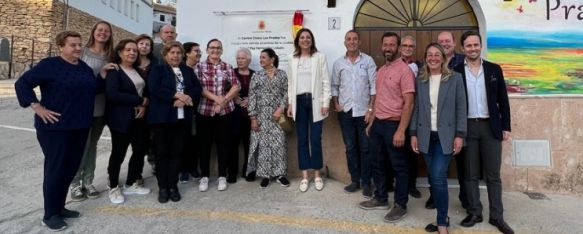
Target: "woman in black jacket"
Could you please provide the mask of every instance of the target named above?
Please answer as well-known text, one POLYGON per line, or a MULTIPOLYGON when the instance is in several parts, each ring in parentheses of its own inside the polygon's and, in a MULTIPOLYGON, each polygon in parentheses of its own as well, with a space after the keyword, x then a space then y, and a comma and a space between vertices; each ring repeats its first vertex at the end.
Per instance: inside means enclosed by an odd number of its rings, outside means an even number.
POLYGON ((112 62, 119 65, 119 70, 108 70, 106 81, 106 98, 107 102, 106 109, 105 120, 111 132, 112 138, 112 149, 108 167, 109 181, 109 199, 113 204, 123 203, 125 199, 123 195, 138 194, 142 195, 150 193, 150 189, 144 187, 135 181, 141 178, 141 173, 144 163, 144 158, 146 151, 147 138, 145 117, 146 109, 148 102, 146 84, 145 80, 141 77, 136 68, 138 63, 138 52, 137 43, 131 39, 126 39, 119 42, 115 48, 112 58, 112 62), (118 183, 121 166, 124 160, 128 146, 132 144, 132 155, 129 162, 129 167, 126 182, 122 193, 121 188, 118 183))
POLYGON ((179 168, 182 152, 187 134, 190 134, 192 126, 192 107, 199 98, 202 90, 199 82, 192 68, 188 67, 181 63, 184 55, 184 50, 182 46, 179 42, 171 42, 165 44, 162 53, 165 63, 153 66, 149 75, 148 82, 150 95, 150 109, 148 115, 148 123, 150 124, 153 137, 153 146, 156 157, 156 176, 158 181, 159 191, 158 201, 165 204, 169 199, 175 202, 179 201, 181 197, 177 187, 179 168))

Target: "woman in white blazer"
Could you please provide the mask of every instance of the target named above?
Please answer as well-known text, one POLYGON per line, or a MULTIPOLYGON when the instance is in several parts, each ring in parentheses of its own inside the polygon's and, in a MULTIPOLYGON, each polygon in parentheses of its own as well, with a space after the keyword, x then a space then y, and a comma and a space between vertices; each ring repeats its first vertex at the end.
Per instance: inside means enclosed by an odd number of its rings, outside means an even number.
POLYGON ((320 170, 323 165, 321 136, 323 119, 328 116, 329 106, 331 96, 330 91, 330 80, 325 55, 317 51, 313 34, 309 29, 305 28, 299 30, 294 40, 294 44, 295 50, 289 59, 288 76, 288 99, 289 107, 286 115, 294 119, 296 124, 297 146, 299 168, 302 172, 303 178, 300 183, 299 189, 303 192, 307 191, 309 184, 308 170, 314 170, 314 183, 317 190, 319 191, 323 189, 324 183, 320 175, 320 170))

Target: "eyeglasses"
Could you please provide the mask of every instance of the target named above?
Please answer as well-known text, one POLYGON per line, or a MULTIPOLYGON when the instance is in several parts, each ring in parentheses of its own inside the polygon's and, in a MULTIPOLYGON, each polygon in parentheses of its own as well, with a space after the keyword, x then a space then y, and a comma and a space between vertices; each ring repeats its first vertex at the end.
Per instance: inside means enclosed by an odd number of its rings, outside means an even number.
POLYGON ((220 50, 223 48, 221 47, 208 47, 208 49, 215 50, 220 50))

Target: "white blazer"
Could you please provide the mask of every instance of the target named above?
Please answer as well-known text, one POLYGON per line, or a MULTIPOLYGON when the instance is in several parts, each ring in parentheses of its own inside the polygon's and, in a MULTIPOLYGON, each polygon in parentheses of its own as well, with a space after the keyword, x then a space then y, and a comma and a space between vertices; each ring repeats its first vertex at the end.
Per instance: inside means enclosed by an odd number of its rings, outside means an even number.
MULTIPOLYGON (((322 120, 328 116, 328 114, 322 116, 321 108, 324 107, 329 108, 331 96, 331 86, 325 54, 316 51, 311 57, 311 70, 312 80, 311 86, 313 117, 313 121, 316 122, 322 120)), ((296 103, 297 77, 299 57, 294 57, 292 52, 289 58, 289 65, 287 70, 288 78, 288 102, 292 109, 294 121, 296 116, 296 103)))

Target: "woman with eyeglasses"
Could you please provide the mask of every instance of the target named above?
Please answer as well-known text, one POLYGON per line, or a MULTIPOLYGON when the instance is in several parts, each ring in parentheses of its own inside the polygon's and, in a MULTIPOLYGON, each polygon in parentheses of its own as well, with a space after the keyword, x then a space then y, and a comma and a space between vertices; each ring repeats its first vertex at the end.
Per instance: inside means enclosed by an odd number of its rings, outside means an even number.
POLYGON ((223 50, 221 41, 217 39, 211 39, 207 44, 206 51, 208 55, 207 59, 198 63, 195 70, 203 89, 201 99, 198 106, 197 125, 197 134, 200 134, 200 164, 202 177, 199 182, 199 190, 205 192, 208 188, 209 177, 210 171, 209 164, 211 149, 214 142, 218 156, 219 177, 217 189, 224 192, 227 188, 227 176, 236 176, 236 172, 232 171, 228 171, 228 166, 231 160, 235 160, 229 154, 231 128, 231 120, 235 106, 233 99, 236 97, 240 89, 240 85, 232 66, 222 61, 221 57, 223 50))

